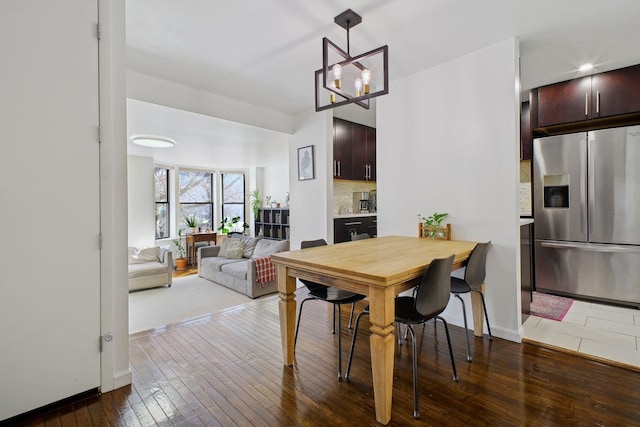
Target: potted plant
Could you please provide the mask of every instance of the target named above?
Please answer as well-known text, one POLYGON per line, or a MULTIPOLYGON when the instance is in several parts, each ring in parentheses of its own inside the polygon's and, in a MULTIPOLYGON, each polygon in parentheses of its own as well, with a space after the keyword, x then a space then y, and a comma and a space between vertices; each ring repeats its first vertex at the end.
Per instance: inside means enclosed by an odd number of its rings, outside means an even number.
POLYGON ((250 200, 252 211, 253 209, 254 217, 257 218, 258 214, 261 203, 259 191, 258 189, 254 189, 250 194, 250 200))
POLYGON ((198 223, 197 219, 196 219, 195 215, 191 215, 193 216, 186 217, 185 220, 186 225, 190 228, 190 233, 195 233, 197 229, 198 223))
POLYGON ((446 238, 446 229, 442 227, 442 223, 446 217, 447 217, 448 213, 442 213, 434 212, 431 216, 425 218, 418 214, 419 221, 422 223, 422 237, 441 238, 446 238))
POLYGON ((236 225, 240 220, 240 216, 236 216, 231 219, 230 221, 228 217, 223 218, 221 221, 220 226, 216 229, 218 230, 223 234, 227 234, 235 229, 236 225))
POLYGON ((173 242, 176 248, 176 257, 174 261, 177 271, 186 270, 187 264, 186 251, 182 242, 182 230, 178 230, 178 239, 174 239, 173 242))

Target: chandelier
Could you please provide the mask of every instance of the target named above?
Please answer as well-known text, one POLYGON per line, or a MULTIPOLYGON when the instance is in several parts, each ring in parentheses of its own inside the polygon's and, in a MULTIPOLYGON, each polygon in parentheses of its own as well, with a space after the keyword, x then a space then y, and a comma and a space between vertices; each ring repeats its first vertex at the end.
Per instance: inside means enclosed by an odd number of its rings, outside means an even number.
POLYGON ((350 56, 349 35, 350 29, 362 22, 362 18, 350 9, 335 17, 334 22, 347 30, 347 52, 341 49, 327 38, 323 38, 323 64, 322 69, 315 71, 315 106, 316 112, 352 103, 369 110, 369 99, 388 93, 388 46, 386 45, 354 57, 350 56))

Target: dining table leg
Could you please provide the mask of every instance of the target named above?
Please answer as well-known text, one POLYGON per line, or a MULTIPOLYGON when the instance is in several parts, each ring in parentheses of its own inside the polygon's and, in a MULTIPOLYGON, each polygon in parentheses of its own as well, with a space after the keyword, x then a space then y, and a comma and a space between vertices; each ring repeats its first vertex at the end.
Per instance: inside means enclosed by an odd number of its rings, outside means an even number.
POLYGON ((289 366, 293 366, 294 354, 294 341, 296 314, 296 303, 295 298, 296 282, 296 278, 288 276, 288 268, 281 265, 276 265, 277 282, 280 300, 279 301, 279 313, 283 358, 284 365, 289 366))
MULTIPOLYGON (((476 292, 471 292, 471 297, 472 311, 474 327, 474 335, 477 337, 483 337, 484 311, 481 296, 476 292)), ((484 295, 485 291, 485 285, 484 283, 479 287, 479 291, 484 295)))
POLYGON ((395 338, 393 334, 395 316, 394 295, 393 288, 377 288, 371 287, 369 292, 370 306, 370 318, 371 326, 370 345, 376 420, 380 423, 385 425, 389 423, 391 418, 394 360, 395 338))

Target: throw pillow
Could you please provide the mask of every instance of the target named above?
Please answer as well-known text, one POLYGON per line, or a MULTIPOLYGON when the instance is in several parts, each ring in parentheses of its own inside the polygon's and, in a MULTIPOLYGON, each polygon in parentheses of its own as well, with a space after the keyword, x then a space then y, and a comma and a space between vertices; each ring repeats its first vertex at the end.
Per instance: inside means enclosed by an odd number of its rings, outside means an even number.
POLYGON ((129 250, 129 264, 135 264, 146 263, 155 261, 159 261, 160 247, 156 246, 146 248, 138 249, 130 247, 129 250))
POLYGON ((289 241, 287 240, 279 241, 263 239, 258 242, 253 253, 252 258, 258 258, 262 257, 269 256, 274 253, 285 251, 289 251, 289 241))
POLYGON ((241 235, 233 235, 230 239, 238 239, 244 242, 245 247, 243 255, 244 258, 251 258, 253 254, 255 248, 258 241, 262 240, 262 236, 256 237, 255 238, 247 236, 241 235))
POLYGON ((245 244, 242 240, 236 239, 228 239, 227 253, 226 257, 232 259, 239 259, 243 257, 244 247, 245 249, 245 244))
POLYGON ((228 244, 229 240, 227 239, 223 239, 225 240, 221 243, 219 253, 218 251, 218 256, 221 257, 225 257, 227 256, 228 244))

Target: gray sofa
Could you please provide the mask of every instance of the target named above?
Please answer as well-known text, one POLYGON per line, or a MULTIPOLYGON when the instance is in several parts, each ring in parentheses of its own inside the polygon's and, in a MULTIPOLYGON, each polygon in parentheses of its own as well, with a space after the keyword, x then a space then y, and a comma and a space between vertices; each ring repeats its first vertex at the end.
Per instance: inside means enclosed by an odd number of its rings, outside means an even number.
POLYGON ((260 284, 257 283, 257 276, 255 258, 265 257, 275 253, 289 250, 289 240, 278 241, 265 239, 261 237, 253 237, 235 235, 227 239, 220 245, 198 248, 198 275, 211 281, 246 295, 253 299, 260 296, 277 292, 277 281, 260 284), (239 239, 244 243, 242 258, 227 258, 227 247, 230 241, 239 239))

